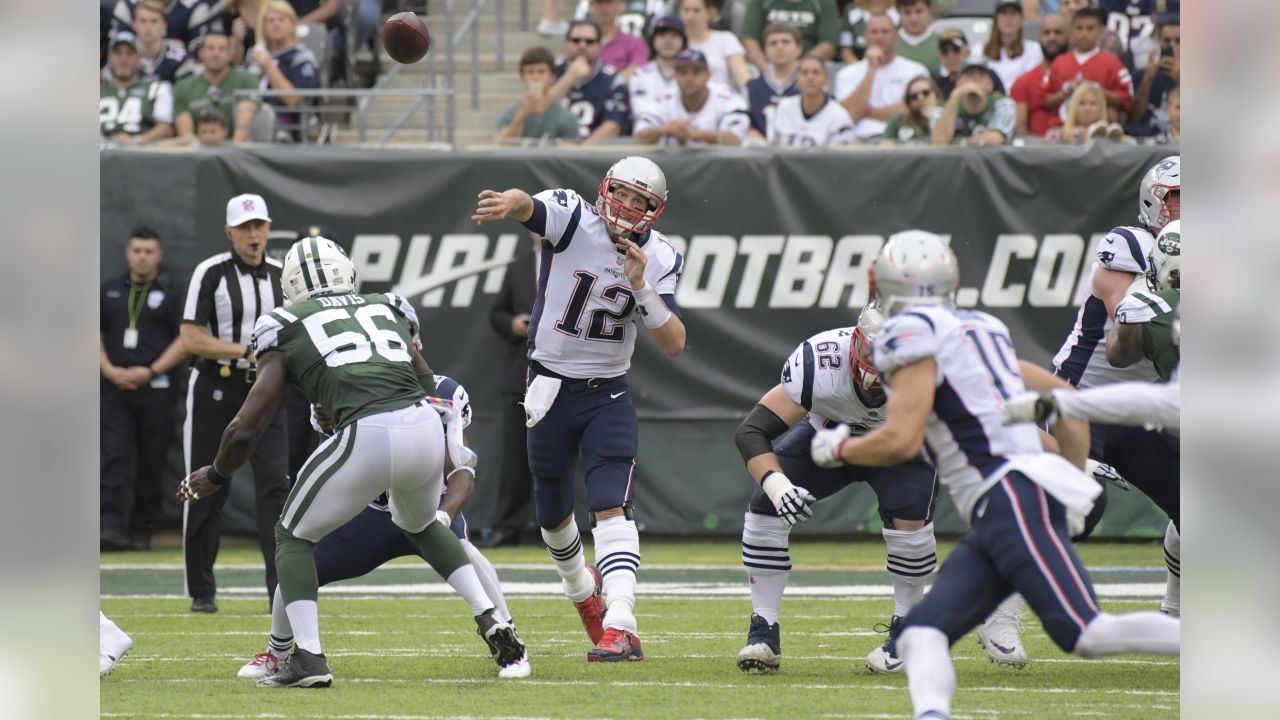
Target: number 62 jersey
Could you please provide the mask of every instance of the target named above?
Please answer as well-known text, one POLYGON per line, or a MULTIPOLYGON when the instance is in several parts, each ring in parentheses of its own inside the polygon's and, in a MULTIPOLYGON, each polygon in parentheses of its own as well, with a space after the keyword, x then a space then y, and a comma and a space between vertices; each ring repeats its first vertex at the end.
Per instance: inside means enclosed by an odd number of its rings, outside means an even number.
POLYGON ((808 420, 815 429, 831 429, 837 422, 848 424, 853 435, 865 434, 883 423, 885 397, 868 398, 860 391, 855 382, 851 366, 851 346, 854 327, 828 330, 813 336, 801 344, 786 361, 782 370, 781 383, 788 397, 809 412, 808 420))
MULTIPOLYGON (((529 340, 530 358, 556 374, 571 378, 616 377, 628 372, 635 344, 636 324, 642 320, 618 251, 595 207, 569 189, 548 189, 534 196, 534 215, 523 225, 543 238, 537 293, 531 318, 529 340)), ((633 239, 648 257, 644 272, 645 284, 652 286, 675 315, 680 314, 674 297, 684 258, 662 234, 651 229, 633 239)))

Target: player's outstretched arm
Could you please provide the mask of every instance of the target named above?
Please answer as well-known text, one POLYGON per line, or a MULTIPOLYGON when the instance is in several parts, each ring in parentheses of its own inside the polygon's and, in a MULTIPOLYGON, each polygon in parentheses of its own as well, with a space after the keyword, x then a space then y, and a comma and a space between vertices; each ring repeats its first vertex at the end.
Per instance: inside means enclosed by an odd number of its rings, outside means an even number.
POLYGON ((482 225, 509 218, 524 223, 532 217, 534 210, 533 199, 528 193, 514 188, 501 192, 486 189, 479 193, 477 208, 471 219, 478 224, 482 225))
POLYGON ((230 473, 245 463, 259 438, 271 423, 283 401, 287 384, 287 372, 284 353, 276 351, 266 353, 258 362, 257 378, 242 407, 225 430, 214 466, 223 472, 230 473))

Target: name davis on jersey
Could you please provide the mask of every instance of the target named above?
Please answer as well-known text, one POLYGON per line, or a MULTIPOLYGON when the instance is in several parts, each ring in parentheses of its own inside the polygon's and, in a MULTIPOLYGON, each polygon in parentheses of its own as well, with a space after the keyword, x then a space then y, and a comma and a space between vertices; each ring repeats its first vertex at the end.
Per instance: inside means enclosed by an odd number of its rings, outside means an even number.
MULTIPOLYGON (((868 269, 886 238, 881 234, 842 235, 737 235, 666 236, 684 256, 683 274, 676 298, 682 308, 786 309, 860 307, 868 300, 868 269)), ((406 240, 394 234, 357 234, 350 251, 360 283, 391 284, 385 289, 417 301, 422 307, 471 307, 478 292, 497 294, 508 265, 528 236, 515 234, 462 233, 441 235, 415 234, 406 240)), ((981 266, 988 268, 981 286, 961 288, 956 298, 959 307, 1074 307, 1081 301, 1102 232, 1087 238, 1071 233, 1043 235, 1011 233, 997 235, 991 254, 981 266)))

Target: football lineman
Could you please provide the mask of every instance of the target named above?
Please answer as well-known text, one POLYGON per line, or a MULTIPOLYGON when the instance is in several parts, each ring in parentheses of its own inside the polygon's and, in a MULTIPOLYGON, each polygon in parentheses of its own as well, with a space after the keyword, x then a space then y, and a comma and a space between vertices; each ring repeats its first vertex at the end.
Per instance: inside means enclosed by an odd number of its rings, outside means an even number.
POLYGON ((828 470, 815 466, 809 454, 810 440, 818 429, 846 425, 856 434, 866 433, 883 422, 885 398, 878 375, 870 360, 871 344, 885 317, 873 302, 863 309, 855 327, 829 330, 804 341, 784 364, 780 383, 764 395, 738 429, 734 440, 756 483, 744 518, 742 561, 748 577, 753 609, 747 643, 736 657, 740 670, 776 671, 781 664, 779 617, 782 598, 790 573, 789 537, 792 526, 812 516, 811 504, 857 482, 866 482, 876 493, 887 550, 887 568, 895 591, 889 639, 866 657, 866 667, 876 673, 895 673, 903 670, 893 645, 902 619, 923 596, 926 579, 936 566, 936 545, 931 517, 937 490, 934 468, 920 455, 888 468, 853 466, 828 470))
MULTIPOLYGON (((315 556, 318 584, 324 586, 337 581, 360 577, 396 558, 417 555, 433 566, 441 561, 440 576, 458 582, 458 577, 448 572, 451 560, 448 547, 433 546, 428 553, 409 539, 392 521, 388 496, 384 493, 370 503, 354 518, 315 545, 315 556)), ((446 463, 446 472, 437 520, 448 527, 462 545, 474 567, 486 594, 494 601, 499 618, 514 624, 495 570, 490 562, 468 539, 467 524, 462 510, 474 489, 475 453, 467 452, 470 462, 455 468, 446 463)), ((267 650, 258 654, 238 671, 238 678, 256 679, 273 675, 293 648, 293 633, 277 586, 267 650)), ((460 423, 463 429, 470 425, 472 415, 469 397, 464 387, 448 376, 436 375, 436 396, 447 404, 445 431, 448 437, 454 423, 460 423)), ((521 678, 530 676, 531 668, 526 655, 499 668, 499 678, 521 678)), ((333 435, 332 419, 321 408, 313 408, 313 427, 325 436, 333 435)))
POLYGON ((355 268, 341 248, 324 237, 308 237, 295 242, 286 255, 281 280, 287 305, 260 316, 250 344, 258 360, 258 376, 241 410, 229 424, 213 464, 196 470, 181 483, 178 496, 195 503, 219 491, 242 463, 283 402, 287 382, 293 382, 332 418, 336 432, 316 449, 303 468, 275 526, 277 567, 281 598, 295 638, 295 649, 274 674, 257 680, 262 687, 328 687, 334 678, 320 644, 315 544, 359 514, 370 501, 388 491, 391 519, 471 604, 479 631, 500 665, 515 663, 526 653, 514 627, 497 613, 463 547, 438 516, 447 449, 455 467, 467 464, 461 443, 447 442, 439 412, 425 400, 437 387, 430 369, 419 353, 417 311, 403 298, 389 294, 355 295, 355 268))
POLYGON ((667 205, 667 182, 660 168, 647 158, 627 157, 614 164, 602 179, 594 205, 568 189, 547 189, 532 197, 520 189, 481 191, 473 220, 481 225, 511 217, 544 238, 537 293, 529 331, 530 382, 525 401, 530 469, 534 479, 535 515, 552 559, 595 647, 587 652, 588 662, 643 660, 634 611, 636 574, 640 559, 639 538, 632 511, 639 426, 627 379, 639 322, 644 324, 659 347, 670 357, 678 356, 685 347, 685 331, 674 296, 684 259, 653 225, 667 205), (574 516, 574 469, 579 452, 586 466, 587 503, 592 515, 596 565, 587 566, 574 516), (609 599, 605 612, 601 591, 609 599))
MULTIPOLYGON (((1088 658, 1125 652, 1179 653, 1179 620, 1153 611, 1116 615, 1100 611, 1090 580, 1071 543, 1102 488, 1060 455, 1043 452, 1038 430, 1031 424, 1004 425, 1004 403, 1025 387, 1006 325, 986 312, 956 310, 953 299, 960 277, 954 252, 936 237, 914 235, 890 239, 874 262, 871 275, 875 293, 889 318, 874 341, 873 358, 888 395, 884 424, 866 435, 851 438, 847 425, 815 432, 811 448, 814 463, 825 468, 848 464, 888 467, 914 458, 925 445, 957 507, 970 526, 939 571, 932 591, 907 615, 897 645, 905 665, 915 719, 949 719, 956 680, 948 649, 1012 592, 1022 593, 1041 620, 1046 633, 1061 649, 1088 658)), ((1058 426, 1058 442, 1083 452, 1088 430, 1075 420, 1058 426)))

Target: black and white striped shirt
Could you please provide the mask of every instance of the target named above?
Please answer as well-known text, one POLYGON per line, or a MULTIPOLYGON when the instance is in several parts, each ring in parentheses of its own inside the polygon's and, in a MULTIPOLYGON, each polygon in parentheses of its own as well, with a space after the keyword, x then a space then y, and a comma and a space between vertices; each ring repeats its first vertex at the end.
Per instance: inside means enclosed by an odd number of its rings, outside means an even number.
MULTIPOLYGON (((247 344, 251 339, 254 326, 258 317, 282 305, 281 263, 268 257, 257 269, 248 265, 232 252, 224 252, 206 259, 195 268, 188 289, 182 318, 183 322, 205 327, 213 337, 229 342, 247 344)), ((240 368, 250 367, 246 359, 233 360, 221 359, 218 364, 233 364, 240 368)))

